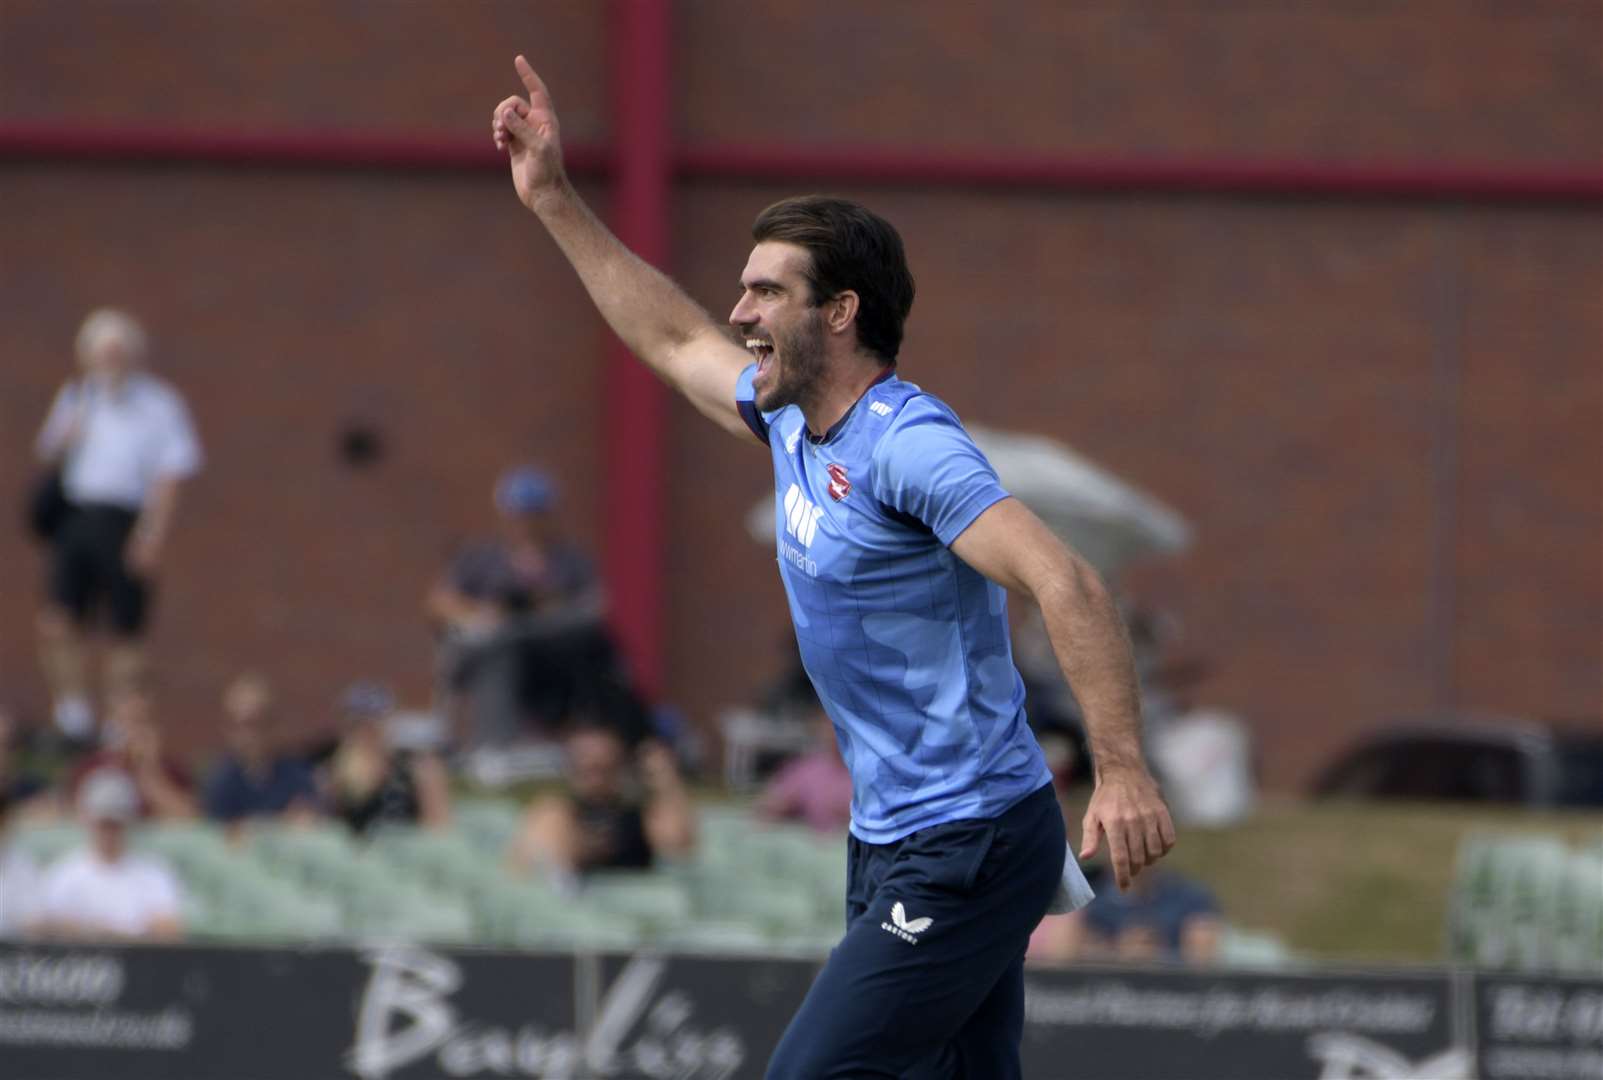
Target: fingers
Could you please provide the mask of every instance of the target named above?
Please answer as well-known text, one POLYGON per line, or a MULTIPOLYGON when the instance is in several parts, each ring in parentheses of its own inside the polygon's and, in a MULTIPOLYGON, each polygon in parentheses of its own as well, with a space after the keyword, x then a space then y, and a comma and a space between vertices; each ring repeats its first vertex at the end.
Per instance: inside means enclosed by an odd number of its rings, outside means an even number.
POLYGON ((1139 865, 1132 866, 1132 850, 1129 843, 1130 839, 1129 833, 1116 822, 1110 822, 1103 825, 1108 837, 1108 851, 1117 886, 1122 892, 1128 888, 1139 865))
POLYGON ((524 56, 520 54, 515 58, 514 65, 523 83, 531 98, 540 97, 549 100, 549 94, 543 82, 524 56))
POLYGON ((492 135, 498 149, 506 149, 513 136, 508 133, 508 119, 525 119, 529 113, 529 106, 520 97, 512 96, 505 99, 495 107, 492 117, 492 135))
POLYGON ((1087 860, 1094 857, 1098 851, 1100 839, 1100 824, 1089 810, 1082 822, 1082 845, 1078 856, 1080 860, 1087 860))
POLYGON ((522 102, 518 103, 502 110, 500 114, 505 128, 516 138, 525 138, 534 134, 533 126, 527 121, 528 109, 522 102))

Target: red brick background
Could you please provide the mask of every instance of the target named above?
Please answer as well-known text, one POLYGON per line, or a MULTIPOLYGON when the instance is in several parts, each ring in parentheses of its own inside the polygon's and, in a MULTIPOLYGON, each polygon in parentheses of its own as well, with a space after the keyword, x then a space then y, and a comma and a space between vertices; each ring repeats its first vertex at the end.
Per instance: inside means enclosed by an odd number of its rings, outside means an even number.
MULTIPOLYGON (((1594 207, 1016 194, 898 188, 854 191, 899 224, 920 282, 903 369, 975 421, 1056 435, 1167 500, 1196 524, 1195 551, 1134 576, 1137 593, 1176 610, 1217 673, 1198 693, 1253 720, 1269 781, 1294 786, 1356 730, 1386 716, 1450 705, 1594 716, 1603 708, 1603 218, 1594 207)), ((27 444, 69 362, 72 333, 89 306, 119 302, 148 318, 159 364, 190 396, 208 451, 208 471, 189 491, 163 584, 156 639, 170 721, 203 747, 220 684, 242 666, 265 667, 282 686, 294 724, 312 726, 348 678, 384 676, 419 701, 429 685, 420 596, 453 542, 487 525, 489 480, 504 462, 537 457, 563 477, 566 521, 583 542, 599 545, 601 440, 628 436, 605 428, 598 365, 605 334, 568 269, 495 174, 0 163, 0 506, 17 506, 30 476, 27 444), (353 472, 335 458, 336 434, 352 419, 379 427, 391 452, 377 467, 353 472)), ((1603 7, 1593 3, 1239 4, 734 3, 680 3, 674 47, 677 133, 687 141, 1533 168, 1603 166, 1603 7)), ((528 50, 555 89, 569 139, 605 140, 607 31, 602 5, 585 2, 60 2, 0 0, 0 119, 236 131, 355 130, 478 138, 492 103, 513 88, 508 57, 528 50)), ((770 553, 746 537, 739 518, 768 485, 766 457, 675 405, 667 453, 668 694, 702 724, 770 675, 789 629, 770 553)), ((673 270, 718 317, 727 313, 753 213, 788 188, 697 181, 675 191, 673 270)), ((44 704, 31 644, 39 559, 12 528, 0 530, 0 696, 36 717, 44 704)))

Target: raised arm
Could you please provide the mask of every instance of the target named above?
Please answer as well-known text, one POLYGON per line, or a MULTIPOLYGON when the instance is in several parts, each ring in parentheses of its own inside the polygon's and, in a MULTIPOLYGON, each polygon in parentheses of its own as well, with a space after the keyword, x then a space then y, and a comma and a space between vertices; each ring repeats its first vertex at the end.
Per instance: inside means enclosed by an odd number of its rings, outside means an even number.
POLYGON ((563 168, 558 119, 548 91, 523 56, 518 56, 514 62, 528 95, 507 97, 495 109, 491 126, 497 148, 508 152, 514 185, 521 202, 536 214, 575 269, 600 313, 632 352, 701 411, 731 433, 750 438, 735 404, 736 382, 749 357, 712 318, 669 279, 633 254, 600 222, 571 186, 563 168))
POLYGON ((1019 500, 1007 497, 985 510, 950 544, 953 552, 993 582, 1033 598, 1040 607, 1057 658, 1083 711, 1094 764, 1096 788, 1085 815, 1081 857, 1094 855, 1102 834, 1107 837, 1111 862, 1121 890, 1143 868, 1166 854, 1175 842, 1173 822, 1144 761, 1140 739, 1140 706, 1131 650, 1117 609, 1095 569, 1070 550, 1019 500))

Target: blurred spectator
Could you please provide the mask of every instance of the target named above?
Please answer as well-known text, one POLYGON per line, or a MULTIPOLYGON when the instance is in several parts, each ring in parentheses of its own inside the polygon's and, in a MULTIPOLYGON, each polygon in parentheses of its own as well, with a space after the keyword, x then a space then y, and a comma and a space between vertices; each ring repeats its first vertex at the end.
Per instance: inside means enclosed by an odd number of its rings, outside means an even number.
POLYGON ((1162 866, 1146 868, 1124 893, 1119 892, 1106 871, 1093 880, 1098 896, 1084 909, 1069 915, 1047 917, 1031 937, 1029 960, 1049 964, 1095 959, 1141 962, 1161 961, 1206 964, 1216 960, 1224 926, 1217 901, 1204 886, 1162 866))
POLYGON ((573 731, 566 741, 568 760, 567 791, 543 797, 529 807, 522 830, 508 857, 516 872, 544 871, 559 882, 570 882, 577 876, 597 869, 649 868, 658 857, 687 855, 694 843, 695 811, 670 752, 656 740, 640 744, 632 769, 627 744, 614 729, 587 724, 573 731))
POLYGON ((245 674, 231 682, 223 696, 225 756, 216 764, 207 784, 205 801, 207 817, 229 825, 238 825, 250 818, 288 816, 304 820, 314 816, 319 806, 310 768, 301 759, 276 753, 271 736, 272 699, 270 686, 260 675, 245 674))
POLYGON ((148 344, 142 327, 128 314, 101 308, 88 315, 75 342, 83 375, 60 390, 37 438, 36 450, 49 478, 35 497, 35 526, 52 549, 47 606, 39 615, 41 654, 52 694, 55 725, 72 741, 89 741, 96 726, 82 639, 103 607, 112 632, 102 686, 109 698, 139 677, 145 663, 140 643, 150 609, 150 588, 170 534, 182 481, 198 472, 202 455, 184 401, 173 387, 143 369, 148 344))
POLYGON ((136 787, 138 816, 149 819, 174 820, 195 817, 198 812, 191 775, 181 762, 164 750, 160 728, 154 717, 152 700, 147 690, 138 685, 126 685, 111 699, 104 732, 104 747, 82 759, 72 774, 69 790, 76 800, 88 778, 105 769, 116 770, 131 777, 136 787))
POLYGON ((529 465, 504 471, 494 489, 494 504, 499 516, 499 537, 474 543, 459 553, 425 599, 425 610, 441 635, 441 677, 465 705, 470 746, 502 746, 532 732, 550 729, 574 711, 594 709, 590 684, 609 673, 615 662, 602 624, 603 596, 590 560, 562 538, 554 517, 556 487, 546 473, 529 465))
POLYGON ((11 713, 0 705, 0 807, 8 807, 14 816, 35 813, 54 813, 52 794, 46 779, 24 769, 18 759, 20 736, 11 713))
POLYGON ((473 633, 496 629, 507 617, 534 611, 577 610, 600 614, 600 594, 591 560, 562 538, 552 515, 556 502, 556 487, 549 477, 536 467, 524 465, 508 469, 499 478, 494 491, 494 503, 500 517, 500 535, 495 539, 476 542, 460 552, 425 601, 429 615, 444 626, 473 633))
POLYGON ((394 710, 394 698, 384 686, 362 681, 348 688, 343 699, 344 729, 337 741, 316 755, 321 772, 320 782, 326 807, 359 834, 384 824, 415 824, 437 829, 450 824, 450 796, 448 775, 439 754, 424 748, 402 749, 394 745, 388 726, 394 710))
POLYGON ((40 880, 38 868, 31 856, 11 843, 10 830, 17 815, 17 804, 0 792, 0 940, 19 937, 33 921, 33 910, 37 902, 40 880))
POLYGON ((45 937, 97 940, 116 939, 174 940, 182 936, 180 883, 163 862, 128 851, 128 825, 138 814, 140 795, 132 777, 112 769, 100 769, 85 780, 78 797, 79 813, 89 831, 88 846, 63 857, 46 871, 32 923, 32 932, 45 937))
POLYGON ((813 692, 811 708, 806 720, 812 731, 814 744, 811 750, 787 762, 771 777, 755 807, 758 816, 769 821, 800 820, 819 832, 835 833, 846 829, 850 823, 852 791, 851 777, 841 758, 834 726, 813 692))

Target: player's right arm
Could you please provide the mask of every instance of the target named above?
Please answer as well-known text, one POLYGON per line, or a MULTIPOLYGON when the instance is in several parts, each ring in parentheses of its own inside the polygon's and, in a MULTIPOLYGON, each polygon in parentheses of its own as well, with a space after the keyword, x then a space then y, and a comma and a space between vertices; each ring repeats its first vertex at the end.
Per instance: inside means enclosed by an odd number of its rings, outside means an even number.
POLYGON ((513 95, 496 106, 491 127, 497 147, 508 152, 514 185, 521 201, 536 214, 575 269, 602 316, 633 353, 702 412, 731 433, 750 438, 735 402, 737 380, 751 359, 712 318, 669 279, 628 250, 593 213, 568 182, 563 166, 557 117, 548 90, 524 57, 514 61, 529 97, 513 95))

